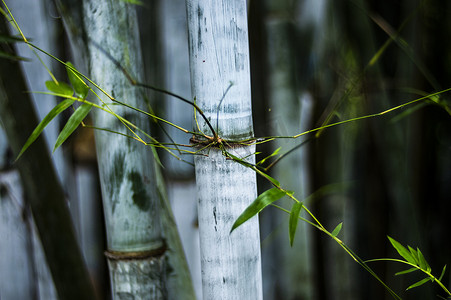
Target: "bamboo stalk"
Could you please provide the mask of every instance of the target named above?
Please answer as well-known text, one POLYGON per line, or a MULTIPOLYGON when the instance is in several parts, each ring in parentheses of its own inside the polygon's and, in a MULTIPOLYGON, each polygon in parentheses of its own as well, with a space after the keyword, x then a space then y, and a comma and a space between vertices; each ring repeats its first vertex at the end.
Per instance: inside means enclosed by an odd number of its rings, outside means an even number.
MULTIPOLYGON (((258 218, 253 218, 230 235, 231 224, 256 197, 256 176, 254 172, 234 161, 225 158, 221 149, 211 147, 203 150, 201 155, 195 157, 195 163, 198 198, 202 278, 204 299, 262 299, 261 263, 258 218)), ((250 89, 250 79, 246 1, 237 0, 229 1, 217 1, 187 0, 187 10, 192 92, 197 104, 204 112, 211 125, 201 118, 197 118, 199 131, 216 139, 235 140, 252 138, 253 134, 250 89), (216 132, 211 133, 211 126, 216 132)), ((254 146, 235 145, 226 150, 241 158, 247 157, 250 162, 254 162, 254 146)))
MULTIPOLYGON (((127 294, 144 299, 164 299, 165 295, 163 270, 165 258, 165 245, 162 238, 159 214, 160 207, 154 202, 158 198, 154 170, 154 164, 151 151, 135 141, 118 135, 113 135, 96 130, 96 143, 107 235, 107 255, 111 279, 113 298, 118 299, 127 294)), ((84 11, 84 25, 86 30, 88 46, 90 76, 100 86, 111 95, 131 106, 143 108, 140 91, 131 85, 114 63, 119 62, 130 72, 141 79, 139 39, 137 33, 136 15, 133 8, 121 1, 83 1, 84 11)), ((115 117, 101 111, 95 114, 95 126, 125 133, 124 126, 115 117)), ((127 114, 127 119, 144 129, 148 129, 146 121, 139 118, 136 113, 111 103, 110 99, 104 96, 102 100, 116 113, 120 115, 127 114)))

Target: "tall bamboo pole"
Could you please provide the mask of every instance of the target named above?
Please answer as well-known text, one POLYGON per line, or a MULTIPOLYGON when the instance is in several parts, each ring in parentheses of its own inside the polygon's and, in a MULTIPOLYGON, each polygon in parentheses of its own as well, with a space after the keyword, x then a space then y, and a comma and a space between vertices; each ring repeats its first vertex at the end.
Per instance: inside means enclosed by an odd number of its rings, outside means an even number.
MULTIPOLYGON (((180 249, 171 248, 168 252, 161 229, 161 222, 174 229, 176 224, 168 223, 166 201, 158 194, 154 162, 151 149, 133 140, 118 136, 96 131, 96 141, 106 224, 108 249, 107 254, 112 284, 113 297, 118 300, 125 295, 131 295, 140 299, 181 299, 173 294, 182 292, 188 300, 194 297, 186 265, 180 249), (178 278, 178 284, 172 291, 166 288, 167 280, 170 276, 178 278), (169 265, 167 261, 170 256, 180 256, 179 260, 169 258, 169 265)), ((88 44, 90 74, 93 80, 115 98, 135 107, 144 108, 144 98, 140 90, 132 86, 117 66, 118 62, 138 81, 142 81, 141 57, 136 14, 134 7, 121 1, 94 1, 88 0, 84 3, 84 22, 88 44)), ((113 111, 124 116, 142 129, 148 130, 150 122, 133 111, 112 104, 109 98, 103 96, 103 101, 109 104, 113 111)), ((96 126, 123 132, 127 132, 124 126, 114 117, 101 112, 95 115, 96 126)), ((175 239, 172 233, 168 233, 167 241, 175 239)))
MULTIPOLYGON (((195 158, 196 179, 197 185, 203 291, 203 299, 262 299, 261 264, 258 219, 253 218, 230 234, 230 230, 234 221, 256 197, 256 176, 253 171, 225 157, 221 150, 212 146, 195 158)), ((218 1, 187 0, 187 8, 192 94, 221 139, 235 140, 251 138, 253 134, 251 103, 246 0, 218 1)), ((236 145, 225 149, 240 157, 245 157, 253 163, 255 147, 251 146, 236 145)), ((199 129, 208 136, 214 136, 205 120, 198 116, 199 129)))

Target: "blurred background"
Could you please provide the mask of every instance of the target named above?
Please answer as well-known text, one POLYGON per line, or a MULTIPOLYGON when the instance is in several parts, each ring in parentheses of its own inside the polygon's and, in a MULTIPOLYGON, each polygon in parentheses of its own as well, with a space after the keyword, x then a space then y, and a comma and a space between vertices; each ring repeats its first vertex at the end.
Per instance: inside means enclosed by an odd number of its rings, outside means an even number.
MULTIPOLYGON (((419 98, 450 88, 451 82, 451 2, 444 0, 248 0, 252 94, 255 135, 259 137, 272 136, 293 136, 305 131, 356 117, 378 113, 419 98)), ((342 221, 344 226, 338 237, 363 260, 388 257, 400 258, 387 239, 387 234, 405 245, 419 248, 432 268, 432 273, 438 277, 444 265, 451 263, 451 227, 448 220, 451 204, 451 104, 449 93, 443 93, 386 114, 320 130, 295 139, 285 138, 259 145, 257 159, 263 159, 280 147, 279 153, 284 158, 270 160, 272 176, 301 200, 318 190, 323 191, 321 197, 310 198, 304 203, 330 232, 342 221)), ((265 299, 392 299, 381 284, 360 266, 338 245, 325 235, 301 221, 292 248, 288 238, 288 215, 275 207, 268 207, 260 214, 265 299)), ((78 238, 99 296, 108 300, 109 281, 103 254, 105 248, 102 215, 92 130, 80 129, 52 157, 68 199, 78 238)), ((0 278, 12 278, 27 283, 36 299, 57 299, 30 216, 23 200, 23 191, 6 138, 0 127, 0 278), (13 265, 21 267, 11 271, 13 265)), ((190 99, 190 88, 185 4, 183 0, 145 0, 142 6, 137 6, 146 79, 152 85, 162 87, 190 99)), ((167 190, 176 219, 197 294, 201 298, 194 168, 161 152, 167 190)), ((27 1, 15 0, 7 2, 25 34, 35 43, 63 60, 73 60, 83 69, 77 46, 69 42, 58 10, 51 0, 27 1)), ((435 284, 428 283, 419 288, 405 291, 408 286, 423 278, 415 273, 399 276, 393 274, 408 268, 395 263, 375 262, 369 264, 382 280, 404 299, 435 299, 445 295, 435 284)), ((186 105, 166 95, 149 92, 149 98, 156 113, 187 128, 193 128, 192 111, 186 105)), ((18 46, 18 53, 33 60, 22 64, 30 91, 44 91, 48 73, 25 46, 18 46)), ((186 145, 191 137, 169 128, 154 128, 154 136, 161 140, 171 139, 186 145)), ((55 105, 56 98, 34 94, 35 105, 41 118, 55 105)), ((45 131, 50 150, 68 116, 64 116, 45 131)), ((64 77, 64 69, 46 57, 42 57, 57 75, 64 77)), ((259 179, 259 194, 269 188, 268 182, 259 179)), ((448 288, 451 284, 448 270, 442 281, 448 288)), ((9 287, 0 280, 1 292, 4 296, 9 287)), ((290 210, 290 203, 281 201, 280 205, 290 210)))

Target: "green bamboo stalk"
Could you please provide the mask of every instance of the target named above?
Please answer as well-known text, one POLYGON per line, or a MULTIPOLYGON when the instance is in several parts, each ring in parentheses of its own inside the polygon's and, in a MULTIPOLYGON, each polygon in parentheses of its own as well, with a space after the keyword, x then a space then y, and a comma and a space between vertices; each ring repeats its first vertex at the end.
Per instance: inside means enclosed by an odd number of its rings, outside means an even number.
MULTIPOLYGON (((203 293, 204 299, 262 299, 261 263, 258 218, 254 218, 230 234, 231 227, 236 219, 256 197, 256 176, 253 171, 225 157, 221 149, 214 146, 202 150, 203 155, 195 156, 196 181, 199 201, 198 205, 203 293)), ((219 142, 218 137, 227 140, 249 139, 253 137, 252 115, 251 108, 249 59, 246 0, 221 1, 187 0, 187 6, 192 94, 198 105, 204 112, 211 124, 198 117, 199 130, 219 142), (211 131, 211 125, 216 132, 211 131)), ((224 149, 241 158, 247 157, 250 162, 255 162, 254 146, 235 145, 224 149)))

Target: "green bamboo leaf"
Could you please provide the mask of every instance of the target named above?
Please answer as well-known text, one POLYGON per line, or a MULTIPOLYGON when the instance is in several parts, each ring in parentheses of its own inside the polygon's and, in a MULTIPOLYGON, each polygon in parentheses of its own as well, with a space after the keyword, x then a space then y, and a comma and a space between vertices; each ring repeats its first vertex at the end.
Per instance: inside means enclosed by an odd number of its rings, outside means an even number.
POLYGON ((24 42, 24 41, 21 37, 17 37, 3 34, 0 33, 0 42, 7 43, 20 42, 24 42))
POLYGON ((413 288, 420 286, 431 280, 431 278, 425 278, 413 284, 406 289, 406 291, 413 288))
POLYGON ((0 52, 0 58, 4 58, 16 61, 30 61, 30 59, 19 56, 17 56, 13 54, 7 52, 1 51, 0 52))
POLYGON ((75 73, 71 68, 75 69, 75 68, 71 62, 66 63, 69 67, 66 66, 66 70, 68 75, 69 80, 73 87, 77 96, 83 99, 85 99, 89 91, 89 86, 82 80, 81 76, 75 73))
POLYGON ((272 157, 277 155, 281 149, 281 147, 278 148, 272 153, 258 162, 257 165, 263 164, 266 160, 272 157))
POLYGON ((303 205, 302 202, 294 202, 290 213, 289 224, 289 231, 290 245, 293 246, 294 239, 296 231, 300 213, 302 209, 303 205))
POLYGON ((74 92, 72 88, 69 84, 62 82, 55 83, 54 81, 46 81, 45 84, 48 90, 55 93, 60 94, 67 96, 72 96, 74 92))
POLYGON ((283 197, 286 193, 276 188, 271 188, 258 196, 244 211, 237 219, 234 223, 230 232, 230 233, 245 222, 257 214, 267 206, 279 199, 283 197))
POLYGON ((38 125, 34 130, 22 148, 16 160, 18 160, 21 156, 28 148, 38 137, 42 132, 47 125, 51 121, 60 113, 69 107, 74 103, 74 100, 69 99, 65 99, 53 108, 44 118, 38 125))
POLYGON ((120 0, 123 2, 135 5, 139 5, 142 6, 145 4, 142 1, 138 0, 120 0))
POLYGON ((153 155, 154 158, 157 163, 161 168, 165 169, 165 168, 162 163, 160 159, 157 151, 155 147, 153 146, 151 146, 152 151, 153 155))
POLYGON ((445 265, 438 280, 441 281, 445 273, 446 269, 447 266, 445 265))
POLYGON ((272 177, 266 174, 263 176, 266 178, 272 183, 276 186, 280 186, 280 182, 275 179, 272 177))
POLYGON ((416 265, 417 263, 411 253, 403 246, 398 242, 389 236, 387 236, 393 246, 397 251, 406 261, 416 265))
MULTIPOLYGON (((260 170, 257 168, 253 168, 254 170, 255 171, 260 175, 264 177, 268 180, 275 186, 280 186, 280 183, 275 179, 270 176, 264 172, 260 170)), ((233 159, 233 155, 231 155, 232 157, 233 159)))
POLYGON ((413 272, 418 270, 419 269, 414 267, 412 268, 402 271, 395 273, 395 276, 400 275, 401 275, 413 272))
POLYGON ((332 232, 332 234, 331 232, 332 236, 336 237, 340 232, 341 231, 343 222, 342 222, 338 224, 332 232))
POLYGON ((419 266, 419 259, 417 251, 408 245, 408 247, 407 245, 408 249, 412 255, 413 259, 414 257, 415 263, 415 264, 419 266))
POLYGON ((425 270, 430 273, 431 272, 431 268, 425 259, 422 253, 418 247, 417 250, 419 261, 419 266, 424 270, 425 270))
POLYGON ((53 152, 68 138, 79 125, 87 115, 90 111, 93 105, 85 103, 78 108, 77 109, 71 116, 61 132, 58 137, 54 147, 53 152))

